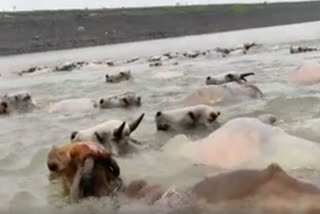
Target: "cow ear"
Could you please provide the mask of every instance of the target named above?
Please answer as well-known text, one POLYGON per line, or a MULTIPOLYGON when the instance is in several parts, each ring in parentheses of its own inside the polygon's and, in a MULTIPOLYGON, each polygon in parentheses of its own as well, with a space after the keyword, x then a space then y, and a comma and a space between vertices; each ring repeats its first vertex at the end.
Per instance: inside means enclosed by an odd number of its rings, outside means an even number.
POLYGON ((129 105, 129 103, 127 99, 125 98, 123 98, 122 101, 127 105, 129 105))
POLYGON ((231 74, 227 74, 225 77, 226 80, 231 81, 235 79, 234 77, 235 76, 231 74))
POLYGON ((100 144, 104 144, 105 140, 104 137, 97 132, 94 132, 94 134, 97 140, 100 144))
POLYGON ((0 105, 4 108, 8 108, 8 104, 5 102, 0 102, 0 105))
POLYGON ((196 118, 193 112, 189 111, 191 112, 188 112, 189 117, 195 122, 196 120, 196 118))
POLYGON ((119 177, 120 173, 120 168, 115 160, 111 158, 110 158, 106 160, 105 163, 105 164, 108 168, 112 174, 113 176, 118 177, 119 177))
POLYGON ((76 139, 75 138, 78 133, 78 131, 73 131, 71 134, 70 139, 72 140, 76 139))
POLYGON ((22 99, 25 101, 31 100, 31 96, 28 94, 22 99))

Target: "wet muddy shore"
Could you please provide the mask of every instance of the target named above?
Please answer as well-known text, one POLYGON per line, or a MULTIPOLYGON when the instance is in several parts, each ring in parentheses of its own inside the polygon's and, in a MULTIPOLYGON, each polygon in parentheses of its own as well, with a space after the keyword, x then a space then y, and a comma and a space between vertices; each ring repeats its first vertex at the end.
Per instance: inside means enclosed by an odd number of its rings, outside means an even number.
POLYGON ((320 19, 320 2, 305 2, 301 3, 280 3, 276 4, 226 5, 194 6, 161 7, 144 9, 140 8, 130 9, 119 9, 54 11, 21 12, 17 13, 0 13, 0 55, 6 55, 27 53, 92 46, 165 38, 228 31, 241 29, 262 27, 297 23, 313 21, 320 19))

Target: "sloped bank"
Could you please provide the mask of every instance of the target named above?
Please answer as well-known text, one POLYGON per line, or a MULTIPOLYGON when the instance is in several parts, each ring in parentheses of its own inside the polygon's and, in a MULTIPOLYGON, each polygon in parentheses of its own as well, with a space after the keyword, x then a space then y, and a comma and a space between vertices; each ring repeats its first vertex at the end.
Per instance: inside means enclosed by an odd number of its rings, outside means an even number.
POLYGON ((298 3, 256 4, 245 5, 247 4, 236 5, 234 4, 226 5, 188 6, 167 7, 102 10, 80 10, 58 11, 45 11, 10 13, 0 13, 0 55, 5 55, 35 52, 110 44, 125 42, 146 40, 171 37, 218 32, 241 29, 271 26, 297 23, 320 20, 320 2, 302 2, 298 3))

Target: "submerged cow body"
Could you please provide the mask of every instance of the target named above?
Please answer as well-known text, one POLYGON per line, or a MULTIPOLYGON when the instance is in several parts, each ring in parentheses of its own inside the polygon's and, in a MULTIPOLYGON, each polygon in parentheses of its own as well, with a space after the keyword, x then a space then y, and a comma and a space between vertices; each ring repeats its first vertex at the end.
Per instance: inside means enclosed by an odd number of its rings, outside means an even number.
POLYGON ((240 117, 229 121, 208 136, 191 144, 179 144, 179 150, 175 144, 167 144, 163 150, 170 151, 175 148, 175 156, 180 155, 189 159, 194 163, 228 169, 251 166, 256 167, 264 166, 264 163, 273 160, 285 167, 289 167, 293 165, 296 167, 317 167, 318 157, 320 150, 318 143, 313 142, 287 134, 279 127, 275 127, 262 122, 256 118, 246 117, 240 117), (298 156, 304 160, 302 161, 296 158, 298 156))
POLYGON ((288 81, 298 85, 304 85, 304 86, 308 85, 312 85, 320 82, 320 65, 319 63, 311 62, 305 62, 295 71, 290 73, 288 81))
POLYGON ((88 98, 71 98, 73 99, 68 99, 59 101, 55 103, 50 104, 48 108, 48 112, 51 113, 57 113, 72 114, 77 113, 90 112, 96 109, 97 109, 98 105, 95 101, 88 98))
POLYGON ((211 105, 225 103, 233 103, 253 99, 258 99, 264 96, 260 89, 257 86, 249 84, 243 84, 231 83, 226 85, 212 85, 204 87, 192 93, 182 100, 181 102, 189 105, 193 105, 202 104, 211 105))

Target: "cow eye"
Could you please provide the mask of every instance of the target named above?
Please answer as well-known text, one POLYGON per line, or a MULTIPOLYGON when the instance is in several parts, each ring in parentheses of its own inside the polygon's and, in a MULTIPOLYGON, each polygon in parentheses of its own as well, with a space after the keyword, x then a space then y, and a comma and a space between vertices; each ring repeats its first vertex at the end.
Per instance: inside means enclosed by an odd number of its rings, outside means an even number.
POLYGON ((208 121, 210 123, 214 122, 216 120, 212 118, 209 118, 208 121))
POLYGON ((5 102, 1 102, 0 105, 4 108, 8 108, 8 104, 5 102))
POLYGON ((24 99, 26 101, 30 100, 31 99, 30 95, 26 95, 24 99))
POLYGON ((49 170, 53 172, 59 171, 58 170, 59 168, 57 164, 55 163, 49 163, 48 166, 49 170))

